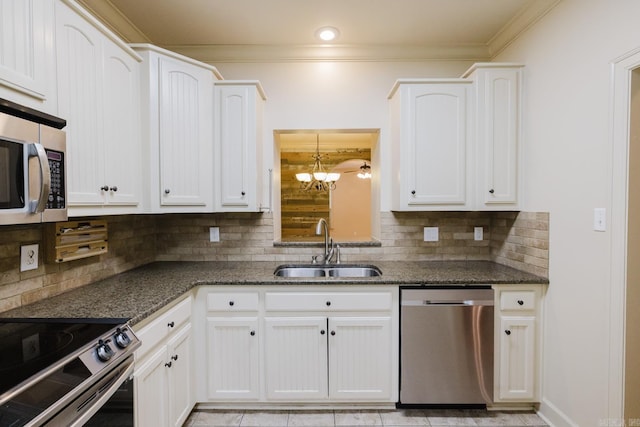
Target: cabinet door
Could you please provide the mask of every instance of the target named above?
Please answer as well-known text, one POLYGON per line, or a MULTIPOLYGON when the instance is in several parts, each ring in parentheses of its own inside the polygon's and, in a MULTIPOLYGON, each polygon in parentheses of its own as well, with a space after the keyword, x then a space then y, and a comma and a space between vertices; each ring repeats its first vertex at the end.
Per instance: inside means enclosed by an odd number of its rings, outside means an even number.
POLYGON ((211 204, 212 197, 210 189, 212 180, 210 171, 213 160, 212 149, 212 114, 213 84, 211 72, 170 58, 160 57, 159 62, 159 118, 160 204, 164 206, 206 206, 211 204))
POLYGON ((328 395, 327 362, 327 317, 266 317, 265 322, 265 378, 267 399, 280 400, 311 400, 326 399, 328 395))
POLYGON ((101 205, 104 199, 101 188, 104 184, 104 160, 102 119, 103 115, 102 70, 102 49, 100 33, 92 26, 61 2, 56 2, 56 33, 58 73, 59 115, 68 121, 65 129, 68 164, 67 176, 69 205, 101 205))
POLYGON ((257 317, 213 317, 207 319, 207 364, 209 397, 213 399, 257 399, 259 395, 259 346, 258 323, 257 317))
POLYGON ((52 11, 50 7, 52 2, 37 0, 3 0, 0 4, 0 60, 0 84, 42 101, 47 98, 47 69, 48 63, 47 44, 52 42, 46 39, 52 36, 52 11))
POLYGON ((168 382, 167 367, 165 366, 167 355, 166 347, 162 346, 159 350, 152 354, 141 362, 134 375, 135 385, 134 384, 136 418, 138 427, 148 427, 169 426, 167 408, 169 403, 167 389, 169 385, 168 382))
POLYGON ((255 185, 256 173, 255 169, 256 139, 255 88, 246 86, 216 86, 216 130, 219 153, 220 181, 220 202, 222 210, 226 207, 249 207, 250 198, 255 200, 255 185))
POLYGON ((406 178, 402 180, 401 198, 407 206, 434 205, 455 205, 464 206, 466 202, 467 158, 467 100, 469 84, 416 84, 409 86, 403 102, 402 113, 403 140, 401 149, 403 158, 401 174, 405 174, 406 178))
POLYGON ((109 40, 104 42, 104 135, 105 147, 104 151, 105 173, 103 185, 109 188, 104 192, 107 204, 116 205, 137 205, 140 201, 141 167, 140 118, 139 75, 139 63, 109 40))
POLYGON ((180 427, 187 418, 193 406, 194 402, 192 396, 192 365, 191 342, 191 324, 187 324, 171 338, 167 345, 168 363, 169 386, 166 391, 168 394, 169 426, 180 427))
POLYGON ((330 399, 347 400, 383 400, 391 398, 392 369, 391 360, 392 348, 391 317, 331 317, 329 321, 329 394, 330 399))
POLYGON ((497 368, 499 373, 498 382, 497 399, 508 400, 517 400, 532 401, 536 396, 535 384, 536 346, 535 317, 523 316, 500 316, 500 328, 497 332, 499 336, 499 356, 497 368))
POLYGON ((520 86, 521 70, 517 68, 499 68, 495 69, 478 70, 476 74, 477 84, 477 134, 479 181, 478 193, 482 204, 481 208, 491 208, 494 204, 496 209, 506 205, 516 205, 518 201, 518 162, 520 86))

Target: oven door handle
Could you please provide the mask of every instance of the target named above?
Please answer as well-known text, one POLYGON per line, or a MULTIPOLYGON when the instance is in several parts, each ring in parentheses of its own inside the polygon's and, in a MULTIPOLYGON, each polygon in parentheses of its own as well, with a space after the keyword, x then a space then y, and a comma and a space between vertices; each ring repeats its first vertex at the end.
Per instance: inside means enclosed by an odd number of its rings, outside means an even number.
POLYGON ((92 416, 96 414, 101 407, 111 398, 120 387, 125 380, 133 374, 134 367, 133 360, 132 360, 129 365, 122 374, 118 376, 116 380, 112 382, 111 386, 107 389, 101 392, 97 399, 90 405, 85 406, 81 409, 81 413, 78 418, 73 421, 68 427, 82 427, 92 416))
POLYGON ((51 186, 51 174, 46 151, 43 145, 39 143, 34 143, 29 145, 28 151, 30 157, 37 157, 40 165, 40 193, 37 200, 30 200, 30 213, 40 213, 45 210, 51 186))

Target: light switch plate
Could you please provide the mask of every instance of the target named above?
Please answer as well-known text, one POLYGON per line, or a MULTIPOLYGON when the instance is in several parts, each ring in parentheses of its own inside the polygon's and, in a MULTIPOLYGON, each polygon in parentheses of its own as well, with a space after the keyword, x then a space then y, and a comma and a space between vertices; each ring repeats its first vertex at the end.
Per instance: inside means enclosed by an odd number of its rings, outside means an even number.
POLYGON ((210 242, 220 242, 220 238, 219 227, 210 227, 210 242))
POLYGON ((595 208, 594 211, 594 225, 593 227, 595 231, 606 231, 606 209, 604 208, 595 208))
POLYGON ((439 231, 438 227, 424 227, 424 241, 427 242, 437 242, 439 239, 439 231))
POLYGON ((25 271, 34 270, 38 268, 38 244, 29 245, 21 246, 21 254, 20 261, 21 259, 20 270, 21 272, 25 271))

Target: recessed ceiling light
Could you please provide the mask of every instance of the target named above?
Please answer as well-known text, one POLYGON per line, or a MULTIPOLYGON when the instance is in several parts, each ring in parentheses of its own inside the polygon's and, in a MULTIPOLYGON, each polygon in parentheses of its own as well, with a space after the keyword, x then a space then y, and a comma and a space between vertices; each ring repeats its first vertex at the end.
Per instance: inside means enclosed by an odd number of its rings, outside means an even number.
POLYGON ((316 31, 316 37, 323 41, 332 41, 336 39, 339 35, 339 30, 333 27, 322 27, 316 31))

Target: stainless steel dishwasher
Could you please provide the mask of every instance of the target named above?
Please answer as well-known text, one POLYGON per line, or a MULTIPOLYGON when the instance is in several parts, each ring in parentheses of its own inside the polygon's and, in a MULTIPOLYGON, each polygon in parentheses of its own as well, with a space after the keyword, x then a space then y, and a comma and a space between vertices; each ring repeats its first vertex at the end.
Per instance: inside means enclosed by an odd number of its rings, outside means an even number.
POLYGON ((400 405, 483 405, 493 402, 493 378, 494 294, 491 288, 475 288, 459 287, 454 289, 412 288, 401 288, 400 359, 400 405))

